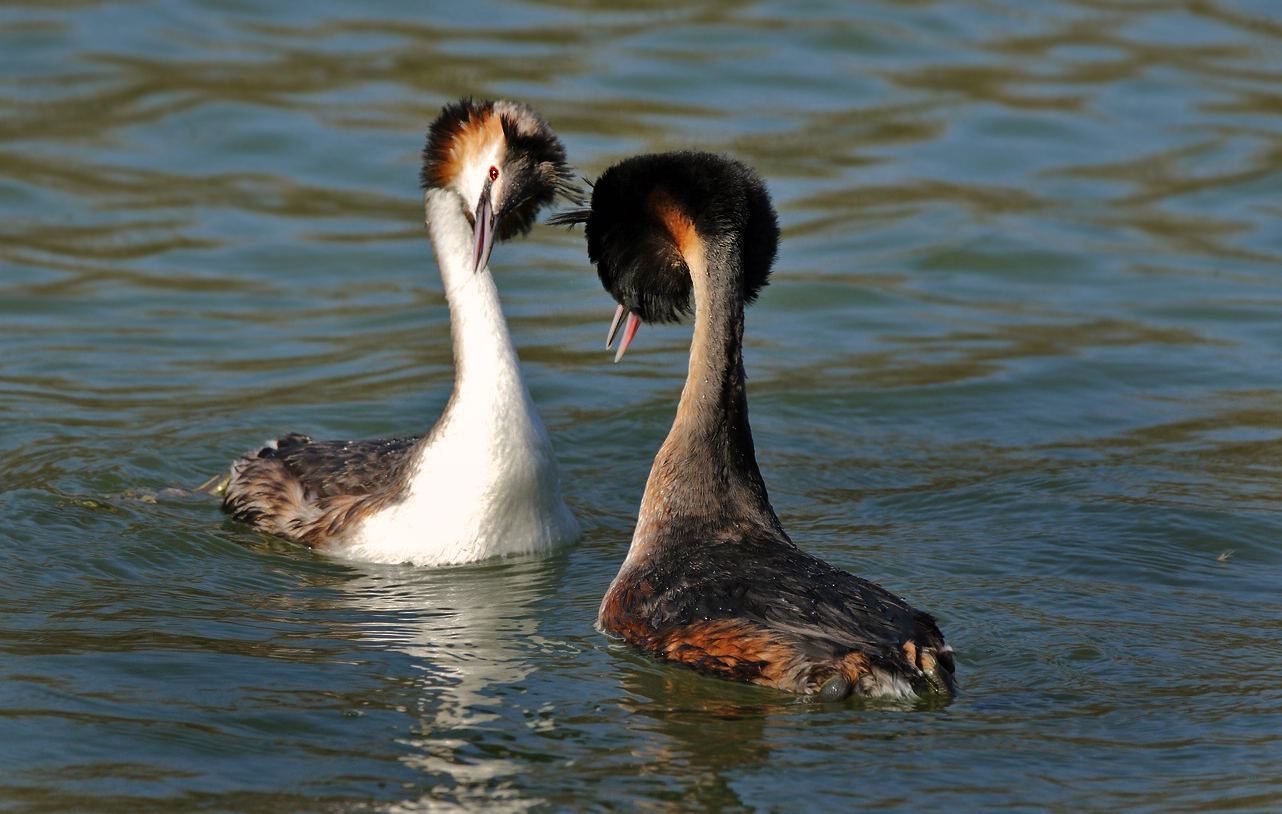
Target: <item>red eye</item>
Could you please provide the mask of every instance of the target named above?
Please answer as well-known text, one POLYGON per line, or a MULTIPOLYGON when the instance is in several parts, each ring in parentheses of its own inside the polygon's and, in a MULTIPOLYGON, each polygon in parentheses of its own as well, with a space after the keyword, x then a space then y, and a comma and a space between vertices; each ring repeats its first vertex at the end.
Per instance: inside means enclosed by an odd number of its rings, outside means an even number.
POLYGON ((497 167, 492 166, 489 171, 489 177, 492 181, 498 179, 499 173, 497 167))

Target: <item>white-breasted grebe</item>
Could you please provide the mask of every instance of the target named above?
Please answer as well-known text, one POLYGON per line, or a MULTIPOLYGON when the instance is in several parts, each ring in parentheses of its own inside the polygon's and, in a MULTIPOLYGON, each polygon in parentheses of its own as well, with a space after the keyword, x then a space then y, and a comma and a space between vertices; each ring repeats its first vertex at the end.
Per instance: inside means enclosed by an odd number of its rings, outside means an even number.
POLYGON ((223 510, 257 529, 343 557, 363 561, 433 565, 468 562, 501 555, 546 552, 577 539, 580 526, 563 501, 551 443, 524 381, 488 263, 493 242, 528 232, 539 212, 559 195, 577 203, 583 197, 572 181, 563 146, 546 121, 531 107, 508 101, 464 100, 447 105, 429 129, 421 174, 427 223, 449 308, 456 375, 452 395, 440 418, 426 436, 362 441, 314 441, 305 435, 287 434, 233 462, 230 472, 206 485, 205 492, 224 493, 223 510))
POLYGON ((678 152, 628 158, 605 171, 593 186, 590 208, 555 216, 553 224, 584 223, 589 255, 605 288, 619 304, 608 340, 627 316, 620 357, 640 322, 670 322, 694 307, 694 326, 688 373, 671 429, 651 468, 629 552, 600 605, 598 627, 647 653, 714 676, 834 700, 856 695, 905 698, 954 693, 954 659, 932 617, 876 584, 853 575, 799 549, 788 537, 771 505, 756 460, 748 413, 742 350, 745 307, 768 281, 780 233, 766 187, 756 173, 740 162, 710 153, 678 152))

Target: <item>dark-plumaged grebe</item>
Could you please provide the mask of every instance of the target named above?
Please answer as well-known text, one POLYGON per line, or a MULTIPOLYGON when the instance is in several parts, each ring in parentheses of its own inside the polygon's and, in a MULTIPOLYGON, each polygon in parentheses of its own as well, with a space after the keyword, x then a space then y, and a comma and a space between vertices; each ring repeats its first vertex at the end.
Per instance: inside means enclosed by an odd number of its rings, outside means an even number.
POLYGON ((362 441, 315 441, 301 434, 286 434, 234 462, 229 473, 208 483, 204 491, 224 494, 223 508, 233 517, 260 530, 346 558, 385 563, 446 564, 474 561, 500 555, 546 552, 577 539, 580 526, 563 501, 552 446, 525 384, 488 263, 493 242, 528 232, 539 212, 559 195, 581 202, 560 140, 537 111, 519 103, 463 100, 446 106, 429 129, 421 174, 427 223, 449 308, 456 374, 452 396, 439 419, 426 436, 362 441))
POLYGON ((953 694, 954 659, 932 617, 885 589, 802 551, 789 539, 771 505, 757 463, 749 424, 742 351, 745 306, 768 281, 779 237, 776 216, 761 178, 740 162, 704 152, 679 152, 630 158, 606 170, 594 185, 590 208, 553 217, 557 224, 585 223, 589 258, 596 264, 602 284, 619 304, 608 345, 622 320, 626 325, 619 355, 627 348, 639 322, 669 322, 688 312, 693 295, 694 325, 688 373, 671 429, 651 468, 629 552, 601 603, 598 626, 647 653, 713 676, 836 701, 855 695, 898 698, 953 694))

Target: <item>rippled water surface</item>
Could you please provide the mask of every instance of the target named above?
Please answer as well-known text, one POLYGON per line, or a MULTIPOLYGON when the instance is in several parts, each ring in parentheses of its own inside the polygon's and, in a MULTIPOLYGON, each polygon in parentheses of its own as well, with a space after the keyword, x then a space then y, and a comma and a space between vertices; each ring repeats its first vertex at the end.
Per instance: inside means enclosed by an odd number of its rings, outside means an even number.
POLYGON ((0 809, 18 812, 304 811, 1183 812, 1282 810, 1282 60, 1282 13, 1272 0, 997 2, 688 2, 677 6, 596 2, 63 2, 0 6, 0 541, 0 809), (547 115, 587 177, 633 152, 694 146, 732 153, 768 179, 785 232, 773 282, 749 314, 746 359, 758 451, 775 506, 799 544, 934 611, 959 656, 960 697, 946 706, 818 705, 667 669, 611 645, 592 628, 597 602, 623 556, 650 461, 668 427, 683 374, 689 327, 646 327, 619 366, 601 346, 612 305, 587 264, 581 235, 545 226, 495 252, 496 277, 535 398, 554 438, 584 540, 561 556, 436 570, 350 565, 259 536, 225 520, 215 503, 166 490, 197 485, 261 439, 290 429, 330 438, 423 432, 446 402, 452 374, 446 309, 422 223, 417 171, 424 130, 444 102, 462 95, 521 98, 547 115))

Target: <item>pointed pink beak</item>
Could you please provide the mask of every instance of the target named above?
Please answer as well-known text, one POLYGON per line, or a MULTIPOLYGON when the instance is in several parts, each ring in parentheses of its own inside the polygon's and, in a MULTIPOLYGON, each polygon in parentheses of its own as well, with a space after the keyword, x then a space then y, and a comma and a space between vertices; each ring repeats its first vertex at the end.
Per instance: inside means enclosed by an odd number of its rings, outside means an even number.
POLYGON ((491 198, 491 182, 487 180, 479 199, 474 215, 474 273, 486 267, 492 248, 495 236, 495 222, 496 218, 491 198))
POLYGON ((622 304, 618 305, 609 330, 607 340, 607 349, 612 345, 619 328, 626 314, 626 324, 621 342, 614 359, 616 363, 622 358, 633 339, 640 324, 640 318, 634 313, 626 311, 622 304))

